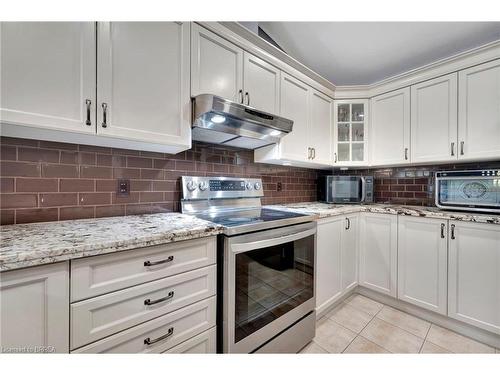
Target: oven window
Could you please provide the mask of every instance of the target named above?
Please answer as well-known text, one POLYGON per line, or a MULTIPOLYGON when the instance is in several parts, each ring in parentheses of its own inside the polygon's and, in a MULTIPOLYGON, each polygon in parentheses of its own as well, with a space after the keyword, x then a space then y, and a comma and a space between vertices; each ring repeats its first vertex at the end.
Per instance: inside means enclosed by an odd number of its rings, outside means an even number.
POLYGON ((241 253, 236 255, 236 263, 235 278, 236 282, 235 309, 235 342, 239 341, 313 297, 314 293, 314 236, 310 236, 303 239, 274 246, 241 253))

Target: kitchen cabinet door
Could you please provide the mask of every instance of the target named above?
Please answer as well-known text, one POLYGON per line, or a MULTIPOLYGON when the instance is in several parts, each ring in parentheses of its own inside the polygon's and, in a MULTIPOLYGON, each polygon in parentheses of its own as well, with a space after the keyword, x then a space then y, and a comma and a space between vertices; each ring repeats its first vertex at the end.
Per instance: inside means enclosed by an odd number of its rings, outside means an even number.
POLYGON ((447 314, 447 242, 448 225, 447 220, 414 217, 410 216, 400 216, 398 220, 398 298, 402 300, 441 314, 447 314))
POLYGON ((457 73, 451 74, 417 84, 411 87, 411 162, 431 162, 452 161, 457 159, 457 73))
POLYGON ((408 87, 377 96, 371 99, 371 114, 372 118, 370 135, 371 164, 376 165, 386 165, 409 164, 410 160, 410 88, 408 87))
POLYGON ((96 76, 95 53, 96 48, 95 33, 95 23, 91 22, 1 22, 0 27, 1 46, 0 57, 0 85, 1 91, 0 116, 1 122, 38 128, 95 134, 96 130, 95 117, 96 98, 95 89, 96 76))
POLYGON ((247 52, 244 52, 243 70, 244 74, 243 82, 244 88, 244 104, 248 105, 259 110, 275 115, 279 113, 280 85, 280 71, 279 69, 247 52))
POLYGON ((281 158, 290 160, 301 161, 307 161, 308 159, 309 121, 310 92, 311 88, 302 82, 283 72, 281 73, 281 93, 280 116, 293 120, 293 128, 292 132, 283 137, 280 141, 281 154, 281 158))
POLYGON ((316 264, 317 268, 316 279, 316 305, 319 314, 330 306, 335 300, 339 298, 342 292, 341 277, 341 253, 342 241, 341 239, 345 221, 344 217, 337 217, 329 219, 325 219, 318 221, 317 230, 317 259, 316 264))
POLYGON ((359 283, 359 285, 391 296, 396 298, 397 258, 397 215, 365 213, 360 216, 359 283))
POLYGON ((191 146, 190 125, 191 118, 190 114, 191 106, 189 91, 189 55, 190 27, 189 23, 168 22, 103 22, 98 24, 99 31, 98 50, 98 135, 119 138, 135 141, 165 145, 165 152, 178 152, 191 146))
POLYGON ((239 103, 243 103, 243 50, 235 45, 198 25, 193 22, 192 27, 191 54, 191 96, 195 96, 201 94, 212 94, 239 103))
POLYGON ((310 106, 309 135, 309 140, 308 144, 312 149, 312 162, 316 164, 321 164, 328 165, 332 164, 332 154, 331 150, 332 146, 331 138, 331 134, 333 115, 333 100, 314 89, 311 89, 310 106))
POLYGON ((24 269, 9 271, 1 273, 0 298, 1 302, 0 307, 1 312, 0 347, 2 353, 6 353, 11 350, 26 348, 36 353, 37 347, 41 352, 60 353, 69 353, 69 279, 68 262, 64 262, 24 269))
POLYGON ((341 256, 341 288, 344 293, 356 287, 358 283, 358 262, 359 240, 359 214, 352 214, 354 215, 349 215, 344 218, 344 229, 342 233, 341 256))
POLYGON ((367 148, 368 132, 367 124, 369 123, 368 112, 369 103, 368 100, 335 100, 333 109, 334 121, 334 127, 332 141, 334 145, 333 148, 334 155, 333 160, 335 166, 359 166, 368 164, 368 153, 367 148))
POLYGON ((448 288, 448 315, 452 318, 459 320, 500 335, 500 231, 498 225, 454 221, 450 223, 448 288))
POLYGON ((458 156, 459 160, 499 159, 500 153, 500 59, 473 67, 459 72, 459 94, 458 133, 459 147, 458 156))

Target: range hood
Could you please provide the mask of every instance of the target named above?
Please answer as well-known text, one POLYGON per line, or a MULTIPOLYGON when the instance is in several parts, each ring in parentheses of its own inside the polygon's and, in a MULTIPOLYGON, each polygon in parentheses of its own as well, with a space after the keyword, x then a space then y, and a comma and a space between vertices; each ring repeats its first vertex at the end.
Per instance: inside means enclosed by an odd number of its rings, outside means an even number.
POLYGON ((254 149, 276 143, 284 136, 292 131, 293 121, 275 115, 260 111, 254 108, 230 101, 214 95, 202 94, 193 98, 193 110, 192 139, 203 142, 220 144, 243 148, 254 149))

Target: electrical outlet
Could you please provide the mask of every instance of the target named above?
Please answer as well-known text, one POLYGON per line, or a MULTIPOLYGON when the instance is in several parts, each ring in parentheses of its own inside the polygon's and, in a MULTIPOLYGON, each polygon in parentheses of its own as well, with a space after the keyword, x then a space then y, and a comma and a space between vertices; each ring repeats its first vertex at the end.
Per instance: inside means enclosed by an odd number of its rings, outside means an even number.
POLYGON ((119 179, 118 181, 117 196, 120 197, 125 197, 129 196, 130 192, 130 180, 128 179, 119 179))
POLYGON ((282 184, 283 183, 279 182, 277 184, 277 191, 279 191, 277 192, 282 191, 282 184))

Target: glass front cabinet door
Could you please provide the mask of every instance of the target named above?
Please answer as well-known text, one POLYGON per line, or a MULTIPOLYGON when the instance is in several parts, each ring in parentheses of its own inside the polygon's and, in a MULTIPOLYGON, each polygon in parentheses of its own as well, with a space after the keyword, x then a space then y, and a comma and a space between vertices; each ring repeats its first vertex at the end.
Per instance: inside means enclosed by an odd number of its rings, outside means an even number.
POLYGON ((333 135, 334 139, 334 165, 343 166, 349 166, 368 165, 367 139, 368 109, 368 100, 359 99, 361 100, 338 100, 334 101, 334 114, 335 114, 333 135))

